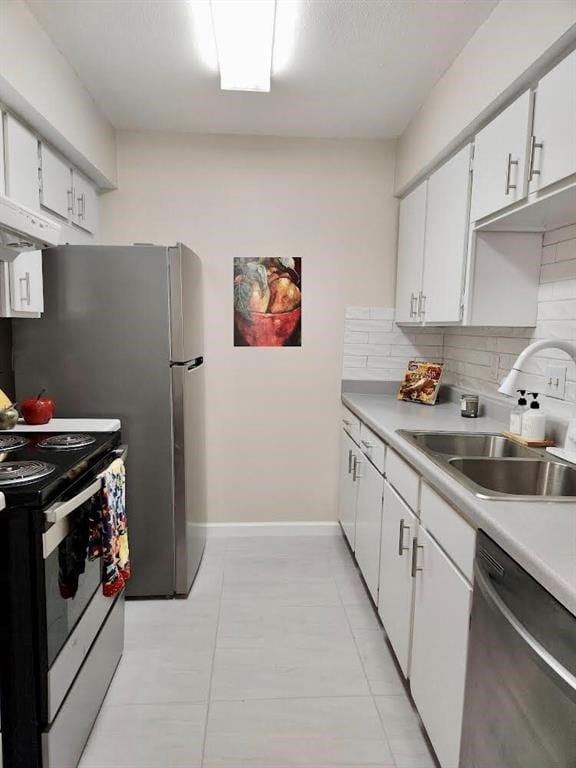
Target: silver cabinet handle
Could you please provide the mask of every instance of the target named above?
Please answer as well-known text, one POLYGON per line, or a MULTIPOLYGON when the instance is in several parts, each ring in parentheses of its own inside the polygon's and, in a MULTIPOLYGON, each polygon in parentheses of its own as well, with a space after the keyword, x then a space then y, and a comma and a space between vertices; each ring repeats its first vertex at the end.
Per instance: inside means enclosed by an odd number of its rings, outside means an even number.
POLYGON ((507 159, 506 170, 505 193, 506 197, 510 192, 510 190, 517 190, 517 184, 512 185, 510 180, 511 174, 511 169, 513 165, 518 166, 518 160, 512 160, 512 154, 508 153, 507 159))
POLYGON ((84 222, 86 219, 86 196, 84 192, 82 195, 82 218, 84 222))
POLYGON ((361 440, 361 444, 365 447, 367 451, 371 452, 373 450, 374 446, 373 444, 367 441, 363 440, 361 440))
POLYGON ((78 218, 84 221, 85 219, 85 195, 86 194, 82 193, 77 196, 78 206, 78 218))
POLYGON ((74 215, 74 191, 72 187, 71 189, 67 190, 68 206, 68 211, 70 215, 74 215))
POLYGON ((349 449, 348 458, 348 474, 350 474, 352 469, 352 453, 353 455, 352 449, 349 449))
POLYGON ((355 481, 361 478, 360 469, 362 462, 355 457, 355 461, 353 471, 353 482, 357 482, 355 481))
POLYGON ((421 320, 425 316, 426 308, 426 304, 427 296, 420 290, 418 300, 418 316, 421 320))
POLYGON ((417 301, 417 296, 413 293, 411 293, 410 306, 410 318, 414 318, 417 317, 417 310, 415 305, 417 301))
POLYGON ((405 524, 404 519, 401 519, 400 522, 399 531, 398 552, 399 556, 403 556, 404 551, 409 551, 410 547, 404 545, 404 530, 410 532, 410 527, 405 524))
POLYGON ((535 150, 538 149, 543 150, 543 142, 537 142, 535 135, 532 135, 531 138, 530 156, 529 165, 529 181, 533 180, 534 176, 539 176, 541 172, 540 170, 534 168, 535 156, 535 150))
POLYGON ((31 301, 30 280, 30 272, 26 272, 24 277, 19 278, 20 292, 20 296, 21 302, 30 305, 31 301), (25 294, 23 296, 22 289, 22 284, 24 283, 26 290, 25 294))
POLYGON ((412 556, 411 567, 411 574, 412 578, 416 578, 417 572, 423 571, 423 568, 418 566, 418 550, 424 548, 423 545, 418 545, 418 539, 414 537, 413 542, 412 556))

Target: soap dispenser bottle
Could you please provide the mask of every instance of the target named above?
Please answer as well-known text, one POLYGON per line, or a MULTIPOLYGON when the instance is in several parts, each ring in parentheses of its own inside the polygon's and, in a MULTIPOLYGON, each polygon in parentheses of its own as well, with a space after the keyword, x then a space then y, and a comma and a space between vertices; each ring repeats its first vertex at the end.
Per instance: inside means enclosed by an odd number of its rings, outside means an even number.
POLYGON ((546 415, 540 409, 540 404, 538 401, 538 393, 532 392, 533 400, 530 404, 529 409, 524 415, 522 421, 522 437, 527 440, 536 441, 544 441, 546 434, 546 415))
POLYGON ((517 404, 510 413, 510 430, 511 434, 522 435, 522 426, 523 418, 528 406, 525 396, 526 394, 526 390, 517 390, 520 394, 517 404))

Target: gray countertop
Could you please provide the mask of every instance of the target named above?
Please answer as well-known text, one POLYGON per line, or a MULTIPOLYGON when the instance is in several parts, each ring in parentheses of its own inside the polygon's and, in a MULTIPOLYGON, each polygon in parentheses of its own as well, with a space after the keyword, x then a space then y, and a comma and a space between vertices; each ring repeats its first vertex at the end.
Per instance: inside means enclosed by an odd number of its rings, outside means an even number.
POLYGON ((399 401, 389 395, 344 394, 342 396, 343 403, 414 467, 431 486, 447 499, 472 526, 482 529, 548 590, 569 610, 576 615, 576 503, 500 500, 486 500, 478 498, 399 434, 396 430, 441 430, 471 432, 502 432, 508 426, 491 418, 465 419, 460 416, 458 405, 451 403, 428 406, 399 401))

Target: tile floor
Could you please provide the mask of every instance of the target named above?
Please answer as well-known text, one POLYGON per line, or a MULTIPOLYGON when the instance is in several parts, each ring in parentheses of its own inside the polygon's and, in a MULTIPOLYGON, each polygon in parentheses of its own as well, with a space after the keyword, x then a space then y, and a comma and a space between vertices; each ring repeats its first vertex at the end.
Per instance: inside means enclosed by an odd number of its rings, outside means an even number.
POLYGON ((125 652, 85 751, 79 768, 285 768, 302 765, 311 768, 434 768, 434 764, 364 588, 344 541, 337 537, 257 537, 210 541, 194 587, 187 601, 128 602, 125 652))

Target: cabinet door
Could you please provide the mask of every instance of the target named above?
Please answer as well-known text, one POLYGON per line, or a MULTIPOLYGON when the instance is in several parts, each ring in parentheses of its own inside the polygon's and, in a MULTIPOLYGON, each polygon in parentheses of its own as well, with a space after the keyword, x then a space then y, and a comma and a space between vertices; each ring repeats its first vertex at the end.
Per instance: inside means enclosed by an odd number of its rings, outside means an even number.
POLYGON ((10 115, 6 115, 5 128, 6 194, 23 205, 34 210, 39 210, 40 206, 39 195, 38 156, 38 141, 35 135, 10 115))
POLYGON ((426 212, 427 182, 423 182, 400 202, 397 260, 396 313, 396 323, 416 323, 421 321, 418 312, 419 301, 422 282, 426 212))
POLYGON ((20 313, 42 313, 44 308, 43 297, 42 251, 31 251, 22 253, 9 265, 10 297, 10 306, 12 311, 20 313))
POLYGON ((420 570, 416 572, 413 636, 410 682, 412 695, 442 768, 457 768, 459 760, 471 599, 472 588, 427 532, 419 528, 417 539, 417 566, 420 570))
POLYGON ((98 198, 94 186, 86 179, 74 170, 73 177, 74 201, 73 216, 73 220, 76 225, 87 231, 92 233, 96 232, 98 221, 98 198))
POLYGON ((405 503, 386 481, 384 485, 384 498, 382 518, 378 611, 403 673, 408 676, 411 636, 413 600, 413 579, 411 575, 411 547, 412 539, 416 534, 418 522, 416 517, 405 503))
POLYGON ((423 317, 426 322, 443 323, 460 322, 462 314, 462 297, 467 253, 471 173, 470 169, 471 145, 467 145, 428 179, 427 213, 426 217, 422 307, 423 317))
POLYGON ((471 220, 475 221, 496 212, 526 196, 526 185, 525 181, 531 106, 531 93, 527 91, 476 135, 475 140, 474 163, 471 208, 471 220))
POLYGON ((72 205, 72 172, 70 166, 46 145, 41 144, 40 156, 41 160, 41 203, 42 207, 67 219, 71 213, 72 205))
POLYGON ((356 465, 358 453, 356 445, 343 428, 341 432, 340 457, 339 490, 339 520, 350 546, 354 552, 355 546, 356 512, 356 503, 358 483, 356 479, 356 465))
POLYGON ((380 555, 381 523, 384 479, 372 464, 361 454, 358 464, 357 475, 360 480, 357 503, 355 553, 357 561, 373 600, 377 602, 378 594, 380 555))
POLYGON ((535 96, 534 118, 529 171, 529 191, 541 189, 570 175, 576 173, 576 51, 574 51, 544 77, 538 84, 535 96))
POLYGON ((4 150, 4 125, 5 115, 0 110, 0 194, 6 194, 5 181, 5 173, 4 150))

